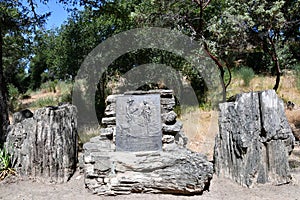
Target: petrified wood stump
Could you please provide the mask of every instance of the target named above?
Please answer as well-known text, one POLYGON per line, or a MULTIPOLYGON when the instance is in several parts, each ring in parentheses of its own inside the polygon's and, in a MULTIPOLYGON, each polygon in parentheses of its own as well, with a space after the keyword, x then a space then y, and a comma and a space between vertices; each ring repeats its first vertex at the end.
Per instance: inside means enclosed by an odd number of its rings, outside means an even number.
POLYGON ((7 139, 5 145, 12 157, 13 166, 19 175, 35 178, 48 182, 60 183, 65 182, 70 178, 76 169, 77 155, 77 110, 75 106, 68 104, 56 107, 52 106, 43 108, 35 111, 33 115, 29 115, 21 117, 22 113, 23 112, 15 113, 13 123, 9 128, 7 139))
POLYGON ((216 139, 214 159, 215 163, 215 171, 217 175, 230 178, 234 180, 238 183, 245 186, 250 187, 258 183, 263 184, 269 182, 275 184, 284 184, 290 182, 291 178, 288 160, 288 154, 292 151, 294 142, 294 137, 285 115, 283 102, 277 96, 274 90, 267 90, 269 91, 245 93, 237 96, 234 102, 229 102, 220 104, 219 127, 219 132, 216 139))

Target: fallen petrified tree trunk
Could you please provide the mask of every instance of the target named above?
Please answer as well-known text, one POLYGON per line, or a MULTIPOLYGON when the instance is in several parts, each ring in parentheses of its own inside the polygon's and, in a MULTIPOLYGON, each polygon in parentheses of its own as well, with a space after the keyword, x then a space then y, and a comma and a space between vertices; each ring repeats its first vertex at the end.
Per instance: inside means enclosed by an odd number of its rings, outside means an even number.
POLYGON ((220 129, 216 139, 214 159, 215 161, 215 170, 217 175, 230 178, 242 185, 250 187, 258 183, 263 184, 269 182, 275 184, 284 184, 291 181, 291 177, 288 162, 288 154, 292 151, 294 142, 294 137, 285 115, 283 102, 277 96, 274 90, 259 92, 253 92, 242 94, 237 96, 235 101, 220 104, 220 108, 219 125, 220 129))
POLYGON ((77 111, 76 107, 68 104, 57 107, 46 107, 38 110, 33 114, 28 114, 29 110, 26 110, 27 115, 24 115, 24 111, 19 112, 14 114, 13 124, 9 128, 7 139, 5 145, 12 157, 13 166, 19 175, 41 179, 42 181, 58 183, 66 182, 72 175, 76 169, 77 155, 77 111))

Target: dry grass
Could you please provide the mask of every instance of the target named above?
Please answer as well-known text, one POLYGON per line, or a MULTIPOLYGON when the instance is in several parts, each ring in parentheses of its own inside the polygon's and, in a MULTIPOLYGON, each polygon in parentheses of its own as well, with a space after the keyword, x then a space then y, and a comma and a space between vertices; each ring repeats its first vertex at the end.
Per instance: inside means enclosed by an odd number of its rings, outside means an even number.
MULTIPOLYGON (((212 160, 215 138, 218 131, 218 111, 201 111, 200 109, 196 111, 192 111, 182 114, 180 119, 183 123, 184 131, 189 139, 188 146, 191 150, 202 153, 208 156, 208 160, 212 160)), ((286 101, 291 101, 295 103, 295 110, 291 111, 287 110, 286 113, 289 123, 300 123, 300 91, 296 87, 296 81, 295 76, 291 75, 282 76, 280 87, 277 92, 279 97, 286 101)), ((228 90, 227 96, 229 97, 242 92, 259 91, 265 90, 272 89, 275 82, 275 77, 266 77, 256 76, 250 83, 248 87, 243 86, 243 80, 238 78, 234 78, 228 90)))
POLYGON ((79 149, 81 152, 84 143, 89 142, 92 137, 99 136, 100 134, 100 126, 94 126, 90 127, 79 127, 78 133, 78 137, 79 149))
MULTIPOLYGON (((227 92, 227 97, 233 96, 233 95, 244 92, 257 91, 272 89, 275 83, 275 81, 276 77, 263 76, 255 76, 255 78, 251 80, 250 85, 247 87, 243 86, 243 82, 242 80, 238 78, 234 78, 232 81, 231 85, 228 87, 227 92)), ((285 101, 291 101, 298 105, 300 105, 300 91, 298 90, 297 89, 296 85, 297 83, 295 75, 286 75, 281 77, 281 79, 280 86, 277 92, 278 96, 284 100, 285 101)))
MULTIPOLYGON (((189 139, 188 146, 191 150, 202 153, 208 156, 208 159, 212 160, 215 136, 218 131, 218 111, 203 111, 199 110, 188 111, 182 114, 180 119, 183 123, 184 131, 189 139)), ((296 86, 296 80, 295 75, 290 74, 288 75, 282 76, 280 86, 277 92, 279 97, 280 97, 285 101, 293 101, 296 105, 296 110, 286 112, 287 117, 290 123, 299 122, 300 124, 300 92, 296 86)), ((235 76, 232 81, 231 85, 228 87, 227 98, 236 94, 244 92, 257 91, 272 89, 275 82, 275 77, 269 77, 255 76, 251 81, 248 87, 244 86, 243 80, 235 76)), ((51 92, 49 93, 36 93, 32 95, 30 99, 22 100, 22 104, 29 105, 33 102, 41 98, 50 97, 56 98, 64 92, 58 89, 56 93, 51 92)), ((91 128, 88 130, 84 130, 79 132, 79 136, 82 143, 87 141, 94 136, 99 135, 99 131, 97 126, 97 128, 91 128)))
POLYGON ((286 110, 286 115, 289 122, 290 123, 294 124, 295 126, 300 127, 300 109, 296 109, 294 110, 286 110))
POLYGON ((216 111, 203 111, 197 110, 199 111, 193 111, 186 113, 182 114, 181 118, 179 119, 183 122, 183 126, 184 132, 189 139, 188 144, 188 148, 189 148, 194 151, 203 153, 207 156, 209 160, 212 160, 215 137, 218 131, 218 112, 216 111))

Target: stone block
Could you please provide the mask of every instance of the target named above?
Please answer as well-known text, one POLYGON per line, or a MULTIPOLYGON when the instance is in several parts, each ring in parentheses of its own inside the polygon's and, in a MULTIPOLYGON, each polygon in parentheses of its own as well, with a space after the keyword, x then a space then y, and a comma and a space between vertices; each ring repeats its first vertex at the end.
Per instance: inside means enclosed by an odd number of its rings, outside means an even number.
POLYGON ((94 156, 95 163, 94 166, 94 170, 97 170, 101 172, 105 172, 110 170, 111 168, 111 162, 109 157, 101 156, 94 156))
POLYGON ((183 126, 182 122, 178 121, 175 124, 171 125, 163 124, 162 126, 162 130, 164 134, 171 134, 175 135, 180 132, 183 126))
POLYGON ((134 152, 138 151, 142 151, 161 150, 162 143, 161 122, 160 99, 159 94, 149 94, 145 95, 125 95, 117 99, 117 106, 116 131, 116 151, 130 151, 134 152))
POLYGON ((169 111, 171 112, 163 113, 162 116, 162 122, 168 125, 172 125, 172 124, 176 123, 176 119, 177 115, 174 111, 169 111))
POLYGON ((116 123, 116 117, 106 117, 102 118, 102 119, 101 123, 105 125, 115 125, 116 123))
POLYGON ((110 123, 108 119, 104 117, 104 122, 108 122, 105 129, 102 128, 100 132, 100 138, 107 137, 110 143, 111 151, 107 151, 100 148, 96 145, 106 140, 100 140, 99 137, 92 138, 89 143, 84 145, 85 155, 92 157, 86 160, 93 163, 92 169, 87 162, 88 173, 85 179, 96 178, 100 187, 86 184, 89 189, 94 193, 100 195, 121 195, 135 193, 165 193, 189 195, 201 194, 208 189, 213 172, 213 164, 207 161, 206 157, 200 154, 191 152, 185 148, 187 141, 182 131, 182 123, 176 120, 177 115, 173 110, 175 103, 172 90, 154 90, 150 91, 131 91, 116 97, 110 97, 107 101, 108 109, 105 111, 113 113, 115 108, 116 116, 116 123, 110 123))
POLYGON ((173 143, 175 141, 175 137, 172 135, 163 135, 162 140, 163 143, 173 143))

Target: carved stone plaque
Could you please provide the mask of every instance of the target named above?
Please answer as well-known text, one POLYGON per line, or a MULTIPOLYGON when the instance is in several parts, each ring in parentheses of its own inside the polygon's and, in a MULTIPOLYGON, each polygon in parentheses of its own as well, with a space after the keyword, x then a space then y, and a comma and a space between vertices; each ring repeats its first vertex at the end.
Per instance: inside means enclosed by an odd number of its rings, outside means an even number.
POLYGON ((122 96, 117 98, 116 105, 116 150, 119 151, 131 151, 129 152, 146 151, 161 150, 162 146, 161 118, 160 98, 160 94, 150 94, 148 95, 128 95, 122 96))

